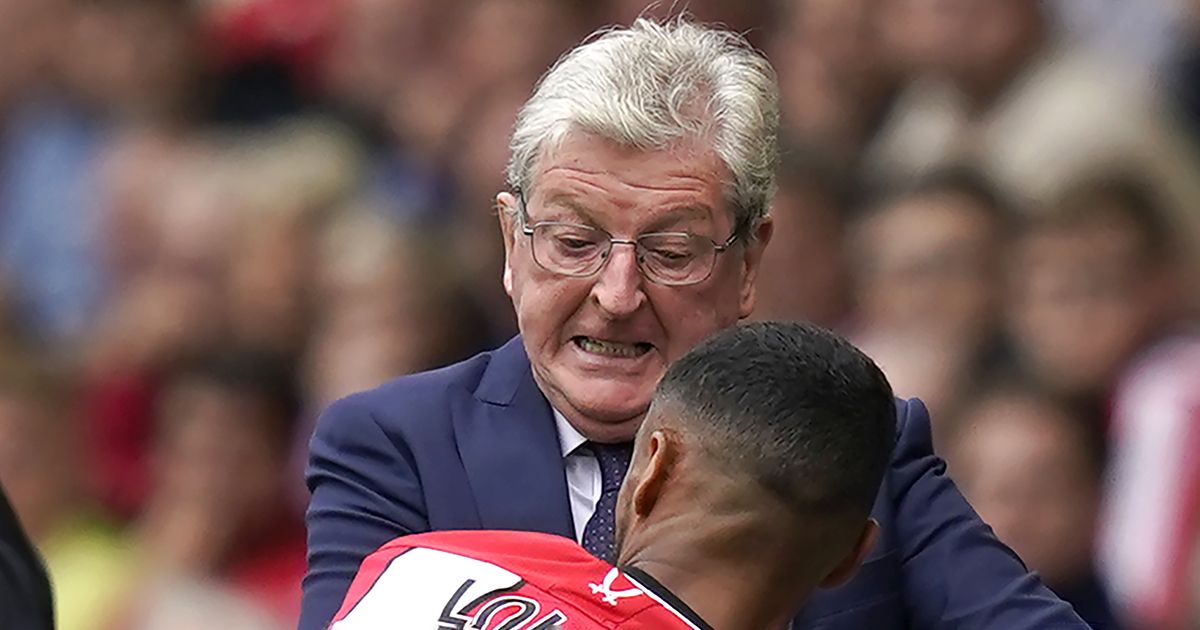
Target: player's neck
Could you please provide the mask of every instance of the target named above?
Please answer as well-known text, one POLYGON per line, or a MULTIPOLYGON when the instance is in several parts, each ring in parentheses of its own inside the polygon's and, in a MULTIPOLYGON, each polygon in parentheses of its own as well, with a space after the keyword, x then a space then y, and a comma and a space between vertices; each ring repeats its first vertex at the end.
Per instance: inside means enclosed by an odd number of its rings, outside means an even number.
POLYGON ((651 542, 642 547, 631 539, 622 565, 639 569, 654 578, 716 630, 756 630, 786 628, 796 611, 800 595, 814 587, 807 585, 808 577, 797 573, 802 562, 780 562, 794 552, 776 548, 764 541, 744 517, 715 515, 698 528, 695 519, 667 520, 638 538, 651 542), (731 540, 747 541, 751 544, 731 544, 731 540))

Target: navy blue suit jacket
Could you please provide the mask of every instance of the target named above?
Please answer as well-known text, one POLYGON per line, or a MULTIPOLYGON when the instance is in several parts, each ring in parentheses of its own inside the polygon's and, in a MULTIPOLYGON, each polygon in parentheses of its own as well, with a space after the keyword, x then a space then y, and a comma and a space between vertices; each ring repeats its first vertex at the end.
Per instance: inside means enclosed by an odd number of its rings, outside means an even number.
MULTIPOLYGON (((378 388, 342 399, 330 406, 318 421, 306 476, 312 497, 307 513, 309 570, 305 579, 301 630, 321 630, 336 612, 362 559, 388 540, 407 533, 451 529, 513 529, 574 536, 563 462, 551 409, 534 380, 519 336, 497 350, 442 369, 399 378, 378 388)), ((1068 606, 1046 589, 977 517, 944 472, 943 462, 932 453, 928 415, 920 401, 898 402, 899 437, 893 461, 873 513, 882 525, 880 538, 856 577, 843 587, 816 593, 799 616, 796 628, 899 629, 903 628, 1012 630, 1086 627, 1068 606)))

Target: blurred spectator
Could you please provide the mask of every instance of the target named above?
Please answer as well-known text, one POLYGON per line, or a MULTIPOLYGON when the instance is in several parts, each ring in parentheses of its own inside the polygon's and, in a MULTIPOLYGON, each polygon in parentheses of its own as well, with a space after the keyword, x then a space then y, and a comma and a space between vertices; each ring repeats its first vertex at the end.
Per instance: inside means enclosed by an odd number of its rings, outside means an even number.
POLYGON ((950 168, 931 174, 918 183, 873 203, 857 221, 852 233, 851 266, 855 285, 856 316, 850 335, 879 362, 901 395, 920 395, 931 408, 937 435, 939 418, 946 418, 955 401, 957 391, 993 357, 1000 323, 1002 259, 1007 247, 1012 209, 980 175, 968 169, 950 168))
POLYGON ((460 283, 443 238, 429 231, 407 231, 375 213, 359 209, 340 217, 331 227, 320 252, 319 316, 307 360, 308 408, 315 411, 338 398, 401 375, 445 365, 473 354, 491 343, 484 315, 460 283))
POLYGON ((791 141, 818 148, 837 164, 851 167, 885 120, 900 86, 900 68, 893 64, 883 46, 884 3, 880 0, 800 0, 779 4, 784 8, 772 33, 768 53, 775 62, 780 84, 783 132, 791 141))
POLYGON ((117 121, 153 121, 163 123, 177 123, 194 114, 200 69, 198 16, 191 3, 174 0, 106 0, 99 2, 74 3, 65 44, 59 49, 61 73, 69 90, 86 108, 117 121))
POLYGON ((100 3, 47 3, 55 24, 53 55, 43 65, 42 91, 9 117, 7 137, 0 149, 0 162, 5 166, 0 185, 0 270, 13 282, 26 328, 51 339, 75 341, 84 335, 103 302, 107 278, 101 262, 103 256, 97 170, 114 125, 132 122, 176 125, 189 115, 197 71, 192 15, 186 4, 169 0, 150 1, 114 0, 100 3))
POLYGON ((784 153, 778 179, 778 190, 771 206, 774 227, 771 244, 765 251, 757 287, 757 303, 753 317, 760 319, 790 319, 811 321, 833 329, 844 324, 850 307, 851 291, 846 247, 846 223, 850 208, 849 183, 842 170, 814 152, 795 148, 784 153))
POLYGON ((127 253, 113 295, 92 326, 84 351, 84 409, 92 484, 106 506, 124 518, 132 517, 139 509, 150 484, 146 454, 153 432, 153 403, 161 374, 168 365, 200 349, 210 347, 229 329, 221 299, 232 230, 233 190, 230 169, 216 169, 216 149, 195 141, 146 175, 156 181, 143 181, 144 190, 134 192, 131 205, 114 210, 109 234, 121 234, 113 241, 132 244, 141 253, 127 253), (128 226, 142 226, 141 235, 122 231, 128 226))
POLYGON ((302 508, 309 499, 301 481, 308 452, 308 441, 319 411, 335 400, 401 375, 447 365, 472 355, 505 339, 494 330, 493 319, 462 279, 447 236, 398 224, 366 204, 351 204, 328 225, 318 246, 314 303, 318 305, 306 355, 303 360, 304 422, 293 448, 289 470, 293 471, 292 497, 302 508))
POLYGON ((73 386, 62 369, 34 362, 32 355, 9 352, 0 365, 0 482, 10 496, 16 515, 45 560, 53 588, 56 625, 61 630, 88 630, 116 611, 119 602, 131 586, 133 557, 121 534, 88 501, 81 468, 76 465, 81 452, 73 386))
POLYGON ((753 45, 763 47, 764 25, 772 24, 776 5, 769 0, 746 0, 735 2, 724 0, 689 0, 685 2, 670 0, 609 0, 606 23, 629 24, 638 16, 666 19, 686 12, 703 22, 722 25, 731 30, 745 33, 753 45))
POLYGON ((1052 12, 1067 44, 1080 47, 1103 63, 1116 65, 1125 73, 1138 80, 1155 81, 1161 79, 1172 56, 1176 53, 1184 31, 1184 15, 1191 0, 1144 0, 1137 2, 1127 2, 1123 0, 1101 0, 1083 3, 1072 0, 1055 0, 1050 3, 1052 12))
POLYGON ((380 131, 388 103, 396 92, 428 56, 428 52, 435 47, 438 30, 434 27, 439 4, 420 0, 343 0, 333 19, 328 50, 322 61, 322 88, 332 107, 344 117, 370 130, 380 131))
POLYGON ((1200 144, 1200 2, 1193 0, 1178 0, 1182 4, 1181 27, 1181 41, 1166 71, 1167 84, 1172 103, 1180 114, 1191 136, 1193 144, 1200 144))
POLYGON ((299 581, 304 571, 304 532, 299 516, 287 504, 286 456, 300 408, 291 366, 265 354, 240 350, 214 350, 199 358, 188 360, 169 373, 159 399, 159 425, 152 454, 155 483, 135 530, 146 565, 146 584, 153 584, 160 576, 219 581, 274 615, 282 625, 295 624, 299 609, 299 581))
POLYGON ((312 324, 311 283, 315 273, 317 239, 323 221, 358 184, 360 156, 356 146, 337 127, 299 119, 250 134, 240 133, 228 159, 237 164, 235 222, 230 235, 223 307, 227 313, 232 339, 255 348, 270 348, 284 356, 298 357, 303 353, 312 324))
POLYGON ((1092 563, 1104 462, 1103 437, 1095 422, 1087 421, 1045 396, 1025 387, 1000 385, 992 387, 970 402, 957 422, 947 457, 956 482, 981 517, 1058 595, 1073 605, 1079 614, 1095 628, 1118 628, 1105 589, 1092 563))
POLYGON ((1141 84, 1124 80, 1119 71, 1053 40, 1045 3, 1038 0, 888 0, 900 6, 890 41, 902 42, 895 54, 922 79, 905 91, 867 158, 875 177, 887 180, 909 177, 949 160, 975 163, 993 177, 1009 196, 1023 203, 1026 210, 1038 210, 1061 194, 1064 187, 1093 169, 1115 163, 1130 164, 1165 194, 1168 209, 1180 218, 1192 238, 1200 224, 1200 182, 1195 151, 1165 112, 1160 99, 1141 84))
POLYGON ((1091 273, 1075 272, 1092 289, 1083 295, 1110 296, 1102 301, 1076 304, 1075 325, 1087 325, 1092 333, 1086 341, 1076 339, 1077 353, 1109 370, 1104 390, 1108 393, 1114 458, 1106 498, 1101 557, 1118 605, 1139 627, 1171 630, 1188 627, 1195 594, 1189 589, 1189 561, 1199 548, 1195 535, 1200 509, 1200 467, 1195 457, 1200 440, 1200 335, 1184 315, 1188 272, 1181 268, 1179 237, 1156 204, 1153 192, 1132 182, 1098 187, 1106 197, 1083 199, 1091 210, 1088 221, 1076 220, 1080 236, 1091 235, 1085 245, 1097 253, 1085 259, 1080 252, 1074 257, 1089 267, 1091 273), (1096 322, 1084 323, 1081 318, 1091 316, 1096 322))
POLYGON ((496 271, 503 268, 504 253, 502 240, 495 237, 500 224, 495 210, 495 196, 506 188, 505 173, 508 156, 508 139, 518 111, 528 94, 528 85, 513 82, 494 86, 481 100, 466 109, 451 141, 450 163, 457 189, 457 209, 447 228, 453 235, 454 258, 464 274, 464 281, 475 295, 475 299, 497 317, 495 329, 497 339, 504 339, 516 333, 515 321, 509 301, 496 271))
POLYGON ((1012 270, 1011 327, 1019 361, 1044 384, 1064 396, 1105 401, 1116 378, 1138 350, 1167 332, 1181 312, 1184 299, 1179 266, 1178 237, 1156 196, 1155 191, 1136 178, 1112 172, 1082 181, 1048 212, 1029 221, 1015 251, 1012 270))
POLYGON ((0 4, 0 129, 5 128, 4 120, 12 108, 33 90, 40 87, 50 66, 53 48, 60 41, 61 29, 67 6, 66 0, 2 0, 0 4))
POLYGON ((857 284, 859 328, 898 332, 919 331, 943 336, 971 348, 979 348, 995 334, 999 321, 998 307, 1001 296, 997 290, 1002 274, 1001 262, 1010 228, 1011 208, 982 177, 969 169, 949 169, 932 174, 909 189, 882 198, 857 221, 853 253, 857 284))
POLYGON ((1200 551, 1197 532, 1200 521, 1200 373, 1200 332, 1193 330, 1164 339, 1141 354, 1120 379, 1114 396, 1112 426, 1113 462, 1104 509, 1100 559, 1118 607, 1140 628, 1163 630, 1194 629, 1200 594, 1193 588, 1200 576, 1200 568, 1192 562, 1200 551))

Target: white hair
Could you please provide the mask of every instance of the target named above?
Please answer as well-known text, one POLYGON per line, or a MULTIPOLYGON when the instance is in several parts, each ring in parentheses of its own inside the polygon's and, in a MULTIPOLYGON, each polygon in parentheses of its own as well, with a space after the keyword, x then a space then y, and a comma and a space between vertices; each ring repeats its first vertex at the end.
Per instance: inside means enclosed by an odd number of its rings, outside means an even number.
POLYGON ((779 118, 778 91, 774 70, 739 34, 678 19, 663 24, 640 18, 630 27, 605 30, 567 53, 548 71, 518 115, 511 140, 507 177, 510 188, 530 193, 537 160, 575 129, 624 145, 647 151, 668 149, 682 140, 707 141, 728 170, 729 181, 724 182, 726 199, 732 208, 737 225, 744 229, 765 215, 774 190, 779 118))

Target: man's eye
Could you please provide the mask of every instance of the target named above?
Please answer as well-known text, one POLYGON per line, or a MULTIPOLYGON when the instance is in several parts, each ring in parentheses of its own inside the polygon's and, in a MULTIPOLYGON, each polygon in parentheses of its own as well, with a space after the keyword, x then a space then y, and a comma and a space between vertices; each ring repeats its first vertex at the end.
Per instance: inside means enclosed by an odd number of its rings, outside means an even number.
POLYGON ((656 248, 650 252, 655 256, 670 261, 674 261, 683 260, 691 257, 691 253, 685 249, 656 248))
POLYGON ((595 246, 596 242, 583 238, 568 236, 560 236, 558 239, 559 245, 565 249, 576 250, 584 250, 595 246))

